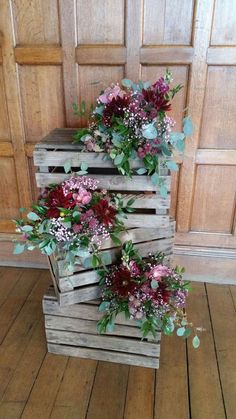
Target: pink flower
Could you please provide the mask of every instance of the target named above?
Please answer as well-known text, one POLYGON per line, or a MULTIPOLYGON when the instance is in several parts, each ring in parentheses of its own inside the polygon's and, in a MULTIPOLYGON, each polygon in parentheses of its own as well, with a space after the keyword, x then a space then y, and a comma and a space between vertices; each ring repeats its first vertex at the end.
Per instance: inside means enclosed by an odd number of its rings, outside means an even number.
POLYGON ((158 281, 160 281, 162 277, 165 277, 170 275, 171 273, 171 271, 167 266, 159 264, 152 267, 149 273, 149 277, 156 279, 158 281))
POLYGON ((77 204, 81 204, 80 203, 84 205, 88 204, 91 200, 92 198, 92 194, 84 188, 81 186, 78 193, 73 194, 73 197, 77 204))
POLYGON ((140 274, 140 270, 137 264, 134 260, 131 260, 129 264, 129 268, 131 272, 131 275, 135 276, 139 276, 140 274))
POLYGON ((121 90, 120 86, 112 84, 111 87, 106 88, 103 94, 98 97, 98 101, 103 102, 101 103, 106 104, 112 101, 112 99, 118 97, 116 96, 120 96, 122 99, 125 93, 125 92, 121 90))
POLYGON ((92 218, 89 222, 89 228, 93 230, 98 226, 98 221, 94 218, 92 218))

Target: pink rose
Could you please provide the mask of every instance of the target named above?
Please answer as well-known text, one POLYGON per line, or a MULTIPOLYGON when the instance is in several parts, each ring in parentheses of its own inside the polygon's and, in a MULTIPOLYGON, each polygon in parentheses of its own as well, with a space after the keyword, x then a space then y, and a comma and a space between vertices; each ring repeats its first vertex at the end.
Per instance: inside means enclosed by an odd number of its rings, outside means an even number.
POLYGON ((89 203, 90 202, 92 198, 92 194, 84 188, 80 186, 78 194, 73 194, 73 197, 77 204, 81 203, 81 204, 85 205, 89 203))
POLYGON ((161 280, 162 277, 166 277, 166 276, 170 275, 171 271, 167 266, 159 264, 160 265, 153 266, 149 273, 149 277, 156 279, 157 281, 161 280))
POLYGON ((123 92, 119 86, 120 85, 114 85, 114 84, 110 87, 106 88, 103 94, 98 97, 98 100, 104 104, 106 104, 112 101, 112 99, 117 97, 118 96, 123 97, 125 93, 124 90, 123 92))

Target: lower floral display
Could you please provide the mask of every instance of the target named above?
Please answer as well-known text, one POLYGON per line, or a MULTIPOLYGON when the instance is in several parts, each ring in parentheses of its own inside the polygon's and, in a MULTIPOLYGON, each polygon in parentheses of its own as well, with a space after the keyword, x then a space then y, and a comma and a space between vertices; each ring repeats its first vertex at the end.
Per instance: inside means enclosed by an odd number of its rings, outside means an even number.
POLYGON ((200 344, 200 340, 197 333, 203 329, 194 326, 187 318, 185 307, 187 295, 190 288, 189 283, 184 281, 182 277, 184 269, 177 266, 174 270, 165 264, 165 256, 162 252, 156 255, 150 255, 146 258, 141 258, 138 252, 134 247, 132 242, 129 241, 124 244, 121 256, 121 263, 100 269, 99 274, 101 278, 100 284, 103 288, 102 293, 102 302, 98 309, 105 312, 104 317, 98 321, 98 331, 101 333, 110 332, 115 326, 116 318, 118 314, 123 313, 127 319, 135 320, 138 328, 140 328, 142 339, 145 338, 151 334, 155 339, 157 332, 161 331, 167 335, 172 335, 175 330, 178 336, 188 338, 194 331, 194 336, 192 340, 192 344, 196 349, 200 344))

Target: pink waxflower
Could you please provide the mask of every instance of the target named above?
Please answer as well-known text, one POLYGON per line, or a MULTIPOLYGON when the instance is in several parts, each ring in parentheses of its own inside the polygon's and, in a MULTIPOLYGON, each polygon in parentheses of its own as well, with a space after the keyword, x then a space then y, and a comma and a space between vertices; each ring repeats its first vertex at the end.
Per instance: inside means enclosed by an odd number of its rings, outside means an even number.
POLYGON ((149 278, 152 278, 158 281, 160 281, 162 277, 165 277, 170 275, 171 274, 171 270, 167 266, 159 264, 152 267, 149 273, 149 278))
POLYGON ((106 88, 103 94, 98 97, 98 101, 99 101, 104 104, 106 104, 112 101, 113 98, 117 98, 117 96, 123 97, 125 93, 120 87, 121 86, 112 84, 111 87, 106 88))
POLYGON ((92 197, 92 194, 84 188, 81 186, 79 189, 78 193, 74 193, 73 195, 73 199, 77 202, 75 203, 85 205, 87 204, 91 201, 92 197))

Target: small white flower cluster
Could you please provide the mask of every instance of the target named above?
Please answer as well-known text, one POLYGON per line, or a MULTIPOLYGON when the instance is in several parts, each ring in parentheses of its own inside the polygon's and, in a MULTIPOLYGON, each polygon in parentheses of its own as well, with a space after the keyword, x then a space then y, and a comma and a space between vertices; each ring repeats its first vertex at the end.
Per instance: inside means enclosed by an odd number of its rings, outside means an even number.
POLYGON ((49 233, 55 237, 58 242, 67 242, 75 238, 75 234, 63 224, 62 220, 64 220, 61 218, 52 218, 50 222, 50 224, 49 233))

